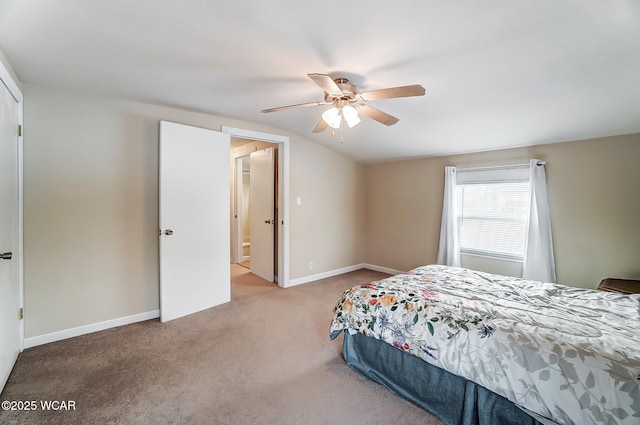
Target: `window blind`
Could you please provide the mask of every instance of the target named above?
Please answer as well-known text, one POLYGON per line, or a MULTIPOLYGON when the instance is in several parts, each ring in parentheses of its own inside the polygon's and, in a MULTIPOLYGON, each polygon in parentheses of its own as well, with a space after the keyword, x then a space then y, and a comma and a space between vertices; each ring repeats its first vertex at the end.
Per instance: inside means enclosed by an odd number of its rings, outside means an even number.
POLYGON ((528 169, 512 169, 492 170, 485 172, 458 172, 457 194, 460 247, 462 253, 474 254, 507 259, 523 260, 529 204, 529 192, 528 169))

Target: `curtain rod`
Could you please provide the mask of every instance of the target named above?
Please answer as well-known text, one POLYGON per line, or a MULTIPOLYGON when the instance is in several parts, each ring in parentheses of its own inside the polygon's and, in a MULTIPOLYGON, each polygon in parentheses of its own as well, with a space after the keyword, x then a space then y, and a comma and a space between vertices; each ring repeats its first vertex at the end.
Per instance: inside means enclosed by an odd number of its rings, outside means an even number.
MULTIPOLYGON (((497 166, 476 167, 466 168, 456 168, 457 171, 461 171, 465 172, 470 171, 482 171, 494 169, 508 169, 523 168, 527 168, 531 165, 528 163, 524 164, 516 164, 497 166)), ((536 165, 540 166, 542 165, 546 165, 546 161, 542 160, 538 160, 536 165)))

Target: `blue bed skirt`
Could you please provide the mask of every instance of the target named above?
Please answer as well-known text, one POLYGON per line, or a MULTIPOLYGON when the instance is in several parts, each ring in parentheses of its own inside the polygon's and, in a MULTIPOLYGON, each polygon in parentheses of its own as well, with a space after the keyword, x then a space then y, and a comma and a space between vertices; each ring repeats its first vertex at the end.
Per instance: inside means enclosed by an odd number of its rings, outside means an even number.
POLYGON ((394 393, 424 409, 448 425, 543 425, 541 423, 505 398, 490 391, 483 387, 428 363, 417 357, 393 347, 384 342, 358 333, 353 335, 343 331, 344 336, 343 347, 343 357, 350 367, 362 375, 381 384, 394 393))

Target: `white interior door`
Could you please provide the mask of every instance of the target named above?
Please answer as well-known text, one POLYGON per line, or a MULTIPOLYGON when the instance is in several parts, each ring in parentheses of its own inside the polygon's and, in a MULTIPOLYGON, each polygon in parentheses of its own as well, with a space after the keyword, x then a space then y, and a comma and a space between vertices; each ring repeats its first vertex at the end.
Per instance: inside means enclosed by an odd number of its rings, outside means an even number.
POLYGON ((18 254, 19 248, 19 200, 18 177, 18 139, 19 107, 18 103, 4 83, 0 78, 0 254, 4 254, 0 257, 0 392, 4 386, 16 360, 21 348, 21 327, 18 313, 20 305, 20 270, 18 254))
POLYGON ((230 153, 230 135, 216 131, 162 121, 160 125, 160 299, 161 321, 165 322, 230 301, 229 245, 230 241, 229 217, 230 205, 229 193, 230 153))
POLYGON ((270 147, 263 150, 252 152, 250 156, 250 193, 249 197, 251 240, 251 272, 270 282, 274 281, 274 230, 276 226, 276 221, 274 203, 274 149, 270 147))

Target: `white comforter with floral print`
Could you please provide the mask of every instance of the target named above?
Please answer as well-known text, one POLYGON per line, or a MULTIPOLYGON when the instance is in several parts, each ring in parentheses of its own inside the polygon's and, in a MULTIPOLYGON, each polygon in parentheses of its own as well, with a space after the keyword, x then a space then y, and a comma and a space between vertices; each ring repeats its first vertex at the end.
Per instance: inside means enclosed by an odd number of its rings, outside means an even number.
POLYGON ((334 310, 331 333, 333 339, 343 330, 353 333, 358 332, 384 341, 446 370, 477 383, 505 397, 518 405, 562 424, 640 424, 640 295, 624 295, 569 287, 557 284, 537 282, 444 266, 426 266, 376 282, 360 285, 346 291, 334 310))

